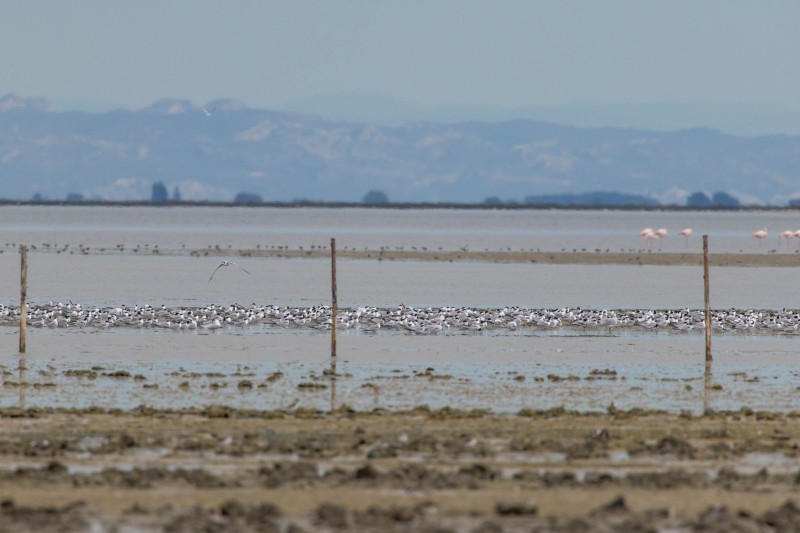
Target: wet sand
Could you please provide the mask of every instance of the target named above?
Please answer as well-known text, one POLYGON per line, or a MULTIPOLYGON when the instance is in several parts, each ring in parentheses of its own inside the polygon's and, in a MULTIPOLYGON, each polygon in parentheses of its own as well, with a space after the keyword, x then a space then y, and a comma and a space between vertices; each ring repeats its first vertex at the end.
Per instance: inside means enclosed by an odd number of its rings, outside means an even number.
MULTIPOLYGON (((541 251, 537 249, 471 249, 466 246, 458 250, 429 248, 424 246, 362 248, 347 247, 340 244, 337 248, 337 257, 342 259, 394 261, 473 262, 509 264, 600 265, 694 266, 703 264, 702 250, 696 247, 684 251, 662 250, 653 248, 597 249, 566 249, 559 251, 541 251)), ((250 257, 255 258, 318 259, 330 257, 329 243, 298 247, 278 246, 251 248, 234 248, 230 246, 210 245, 205 248, 173 248, 156 244, 103 246, 76 244, 59 247, 41 244, 31 246, 31 252, 71 255, 187 256, 200 257, 250 257)), ((719 252, 712 251, 709 255, 709 263, 714 266, 769 267, 790 267, 800 265, 800 249, 765 247, 759 251, 719 252)), ((14 254, 17 250, 17 244, 6 243, 0 252, 14 254)))
POLYGON ((502 416, 473 411, 415 409, 403 412, 252 411, 210 407, 183 411, 141 409, 120 413, 101 410, 7 409, 0 412, 3 439, 0 443, 0 528, 18 531, 105 531, 117 529, 183 531, 402 531, 611 531, 615 530, 796 531, 800 525, 800 509, 792 503, 798 482, 800 429, 796 414, 780 415, 739 411, 694 417, 638 410, 586 415, 557 410, 502 416))
MULTIPOLYGON (((613 252, 608 250, 547 252, 539 251, 476 251, 465 249, 456 251, 410 250, 391 250, 385 249, 371 250, 337 249, 337 257, 347 259, 401 261, 432 261, 449 262, 464 261, 494 263, 521 263, 567 265, 607 265, 694 266, 703 264, 702 252, 665 252, 645 249, 622 252, 613 252)), ((724 267, 736 266, 747 267, 790 267, 800 265, 800 254, 766 250, 762 253, 710 253, 709 265, 724 267)), ((259 249, 240 249, 235 252, 242 257, 303 258, 322 258, 330 256, 330 251, 324 247, 310 250, 294 249, 271 250, 259 249)), ((212 249, 191 251, 192 256, 228 256, 232 251, 212 249)))

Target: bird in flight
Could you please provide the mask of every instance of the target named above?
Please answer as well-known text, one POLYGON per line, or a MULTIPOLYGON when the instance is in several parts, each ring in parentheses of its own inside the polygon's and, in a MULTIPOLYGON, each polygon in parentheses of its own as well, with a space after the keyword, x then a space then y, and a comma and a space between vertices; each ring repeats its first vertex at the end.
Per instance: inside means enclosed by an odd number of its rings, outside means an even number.
POLYGON ((227 266, 235 266, 243 271, 248 274, 252 274, 251 273, 236 263, 231 261, 223 260, 214 270, 211 275, 208 282, 209 284, 213 278, 215 273, 222 267, 227 266))

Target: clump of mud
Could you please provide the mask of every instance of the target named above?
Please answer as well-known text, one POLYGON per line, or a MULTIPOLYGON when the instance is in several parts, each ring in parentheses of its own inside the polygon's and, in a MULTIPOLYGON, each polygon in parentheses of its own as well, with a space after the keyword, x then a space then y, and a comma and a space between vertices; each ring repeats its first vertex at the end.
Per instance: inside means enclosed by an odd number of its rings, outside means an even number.
POLYGON ((168 504, 153 509, 136 504, 118 514, 108 514, 82 501, 59 507, 17 505, 11 498, 0 502, 0 530, 20 532, 46 532, 111 531, 124 530, 163 531, 176 533, 237 531, 247 533, 272 533, 314 531, 392 532, 407 531, 466 531, 483 533, 509 531, 556 532, 572 533, 580 531, 697 531, 725 533, 736 531, 780 532, 800 530, 800 508, 793 499, 761 514, 753 514, 743 510, 730 510, 723 506, 711 506, 691 516, 681 518, 667 508, 650 508, 639 511, 632 511, 623 497, 618 496, 581 516, 540 516, 534 503, 498 502, 495 513, 471 513, 456 515, 446 512, 435 503, 427 500, 411 505, 373 505, 362 508, 327 502, 319 504, 307 514, 287 516, 275 505, 267 502, 245 503, 232 498, 212 507, 195 506, 184 510, 168 504))

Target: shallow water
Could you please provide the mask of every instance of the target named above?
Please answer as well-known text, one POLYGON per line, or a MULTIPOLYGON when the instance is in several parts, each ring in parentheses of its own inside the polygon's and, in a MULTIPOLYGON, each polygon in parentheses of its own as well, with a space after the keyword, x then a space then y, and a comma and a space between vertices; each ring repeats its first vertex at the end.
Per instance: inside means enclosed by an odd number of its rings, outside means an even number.
POLYGON ((455 250, 466 247, 473 251, 539 249, 544 251, 605 250, 615 251, 642 248, 644 244, 638 233, 645 227, 669 229, 669 236, 652 246, 655 250, 684 251, 687 246, 678 232, 685 227, 694 228, 688 249, 701 250, 701 234, 709 235, 711 252, 751 252, 775 250, 781 253, 796 253, 797 239, 788 247, 778 247, 778 233, 800 228, 800 220, 795 211, 690 212, 662 211, 554 210, 373 209, 218 207, 161 207, 0 206, 0 225, 3 229, 3 243, 43 244, 100 247, 159 245, 162 250, 202 249, 217 245, 234 249, 260 246, 327 247, 331 237, 336 238, 339 247, 378 249, 382 246, 455 250), (753 232, 767 226, 771 235, 761 243, 752 237, 753 232))
MULTIPOLYGON (((215 333, 142 330, 113 331, 29 329, 28 352, 21 367, 18 357, 16 328, 0 328, 5 385, 0 405, 131 408, 143 404, 158 407, 192 407, 215 404, 262 409, 311 407, 323 409, 345 404, 360 409, 403 409, 425 404, 432 407, 483 408, 498 412, 557 407, 582 410, 641 407, 674 410, 754 408, 784 411, 795 410, 798 385, 796 338, 790 336, 732 334, 714 337, 714 372, 706 387, 702 335, 631 331, 585 335, 575 331, 495 333, 429 336, 340 333, 336 383, 323 371, 330 368, 330 338, 323 332, 255 328, 219 330, 215 333), (95 379, 64 374, 71 370, 88 370, 98 366, 95 379), (616 379, 592 378, 591 370, 612 370, 616 379), (264 381, 277 370, 285 375, 276 381, 264 381), (117 371, 128 372, 129 377, 102 376, 117 371), (253 388, 237 386, 247 379, 253 388), (299 387, 306 382, 323 387, 299 387)), ((207 208, 44 208, 3 206, 0 211, 5 247, 0 250, 0 297, 5 304, 18 303, 19 258, 14 243, 36 244, 29 254, 28 297, 30 302, 71 301, 87 306, 245 304, 307 306, 330 303, 330 262, 316 259, 236 258, 235 249, 271 246, 325 246, 335 236, 339 248, 421 247, 451 249, 627 249, 640 247, 639 226, 668 227, 673 234, 684 225, 711 234, 712 250, 757 252, 751 232, 761 227, 793 227, 794 212, 696 213, 585 211, 505 211, 207 208), (222 269, 208 281, 220 257, 190 257, 185 251, 219 245, 253 275, 231 268, 222 269), (125 253, 71 254, 80 245, 111 248, 122 244, 125 253), (171 255, 146 253, 157 245, 171 255)), ((469 306, 474 307, 699 308, 703 305, 701 268, 690 267, 546 265, 339 260, 337 265, 339 306, 469 306)), ((713 308, 794 308, 797 304, 788 283, 789 269, 728 267, 711 269, 711 299, 713 308)), ((683 251, 683 241, 672 237, 661 243, 665 250, 683 251)), ((764 254, 778 242, 762 243, 764 254)))
MULTIPOLYGON (((407 305, 416 306, 532 307, 637 308, 699 308, 703 306, 702 268, 685 266, 575 265, 548 265, 338 260, 337 265, 338 302, 342 307, 407 305)), ((305 306, 331 303, 330 261, 315 259, 237 258, 236 262, 253 274, 248 275, 234 268, 221 269, 208 283, 209 275, 219 263, 221 258, 174 256, 95 256, 30 253, 29 257, 28 298, 30 302, 70 301, 84 305, 108 306, 146 304, 168 306, 249 303, 305 306)), ((790 274, 786 268, 766 268, 720 267, 711 270, 711 301, 714 308, 752 308, 775 309, 796 307, 796 300, 784 281, 790 274)), ((19 302, 19 255, 3 253, 0 257, 0 294, 4 303, 19 302)))
MULTIPOLYGON (((323 333, 211 333, 55 331, 45 330, 31 339, 26 357, 6 356, 1 361, 5 383, 1 405, 132 408, 142 405, 164 408, 200 407, 217 404, 256 409, 313 408, 325 410, 345 405, 358 409, 407 409, 419 406, 487 409, 494 412, 513 413, 523 409, 544 409, 561 406, 582 411, 605 411, 611 404, 620 409, 639 407, 699 413, 706 409, 727 410, 745 407, 757 410, 795 411, 800 375, 796 367, 796 340, 791 337, 721 337, 714 340, 715 361, 706 386, 701 335, 578 336, 466 335, 427 337, 407 335, 340 335, 334 381, 332 377, 329 336, 323 333), (70 375, 70 371, 87 372, 95 368, 95 378, 70 375), (270 382, 267 378, 277 371, 282 378, 270 382), (123 371, 129 374, 123 377, 108 376, 123 371), (242 381, 249 381, 253 387, 239 387, 242 381)), ((17 339, 7 331, 2 340, 7 346, 17 339)))

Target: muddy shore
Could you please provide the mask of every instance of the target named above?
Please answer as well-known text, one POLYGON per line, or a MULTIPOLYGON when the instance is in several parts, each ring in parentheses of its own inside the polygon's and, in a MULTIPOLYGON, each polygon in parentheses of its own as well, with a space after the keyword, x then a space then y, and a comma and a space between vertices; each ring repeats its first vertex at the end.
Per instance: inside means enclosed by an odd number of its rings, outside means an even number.
MULTIPOLYGON (((465 261, 495 263, 568 264, 587 265, 644 265, 657 266, 702 265, 703 259, 701 252, 665 252, 647 249, 615 252, 610 250, 548 252, 544 251, 490 251, 477 251, 465 249, 454 251, 414 250, 358 250, 337 248, 337 257, 345 259, 401 261, 431 261, 450 262, 465 261)), ((790 267, 800 265, 800 253, 778 253, 766 250, 762 253, 710 253, 709 264, 715 266, 768 267, 790 267)), ((331 252, 326 248, 318 247, 313 249, 242 249, 234 252, 241 257, 304 258, 328 258, 331 252)), ((232 251, 210 248, 206 250, 195 250, 189 253, 196 256, 230 256, 232 251)))
MULTIPOLYGON (((337 248, 337 257, 341 259, 391 261, 476 262, 507 264, 604 265, 693 266, 703 264, 702 249, 689 249, 682 251, 664 251, 656 249, 578 249, 555 251, 543 251, 536 249, 525 249, 476 250, 465 247, 457 250, 436 250, 426 247, 363 249, 343 247, 337 248)), ((314 245, 296 248, 278 246, 239 249, 217 245, 211 245, 203 249, 170 248, 146 245, 127 248, 121 245, 114 247, 92 247, 81 245, 58 248, 40 244, 30 246, 32 252, 74 255, 190 256, 199 257, 251 257, 256 258, 319 259, 331 257, 328 245, 314 245)), ((769 267, 790 267, 800 265, 800 250, 765 249, 757 252, 748 251, 716 253, 712 250, 709 256, 709 263, 714 266, 769 267)), ((6 243, 5 248, 0 248, 0 252, 15 253, 17 245, 6 243)))
POLYGON ((794 501, 800 481, 800 415, 741 411, 694 416, 639 410, 581 414, 557 409, 544 412, 525 410, 513 415, 495 415, 479 411, 431 410, 354 412, 344 409, 331 413, 312 410, 250 411, 213 407, 183 411, 140 409, 129 411, 33 409, 6 409, 0 412, 0 529, 19 531, 109 531, 113 530, 216 531, 592 531, 671 529, 714 531, 798 531, 800 511, 794 501))

